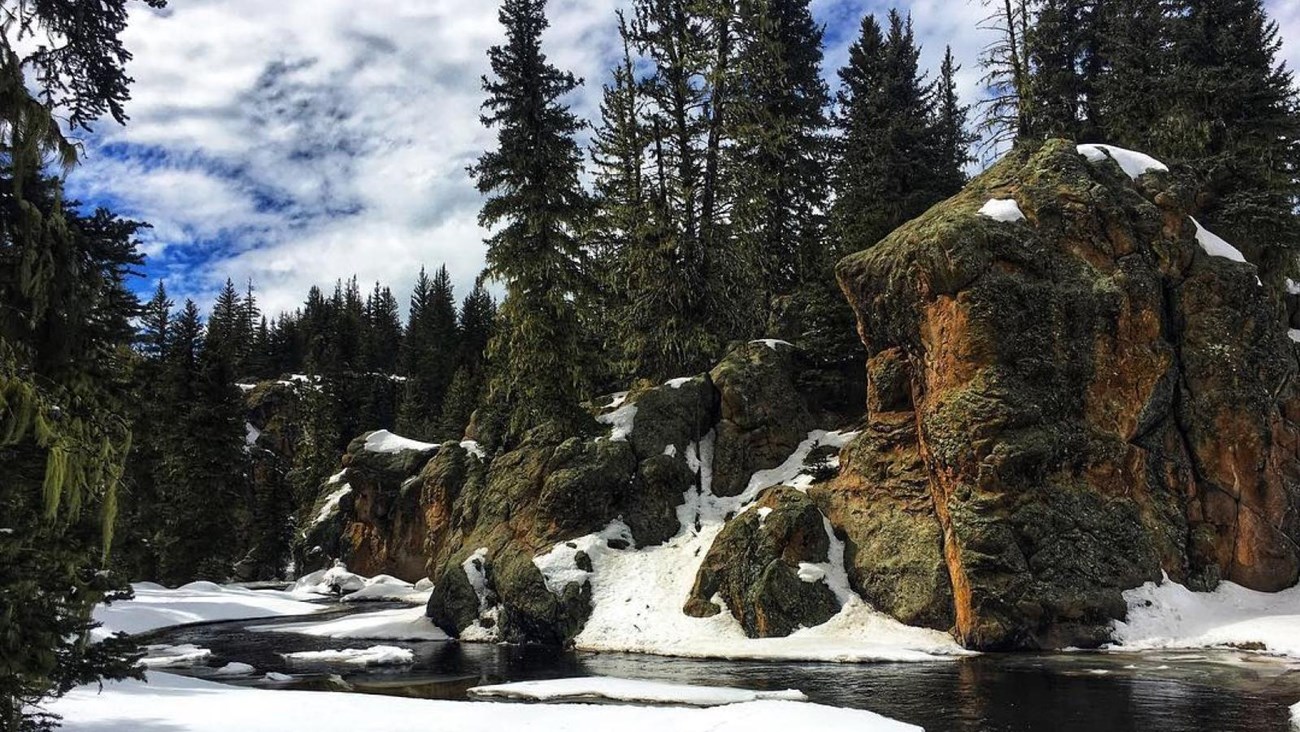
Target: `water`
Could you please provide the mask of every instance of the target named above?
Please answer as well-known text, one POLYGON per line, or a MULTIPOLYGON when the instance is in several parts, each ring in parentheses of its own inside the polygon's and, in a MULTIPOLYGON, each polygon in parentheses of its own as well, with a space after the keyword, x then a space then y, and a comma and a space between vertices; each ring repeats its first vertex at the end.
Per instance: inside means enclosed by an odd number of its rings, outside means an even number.
POLYGON ((1243 652, 1154 653, 1128 654, 1074 653, 991 655, 934 663, 843 664, 697 660, 626 654, 571 652, 551 648, 438 642, 406 643, 325 639, 286 633, 246 631, 246 627, 300 621, 301 617, 271 621, 237 621, 171 629, 155 636, 148 642, 199 645, 215 652, 208 667, 167 670, 204 677, 229 661, 247 662, 259 670, 256 677, 220 679, 245 685, 464 700, 468 689, 480 684, 574 676, 597 675, 758 689, 799 689, 818 703, 866 709, 921 726, 930 732, 1121 731, 1289 732, 1289 705, 1300 700, 1300 664, 1243 652), (297 651, 369 646, 381 643, 411 648, 417 655, 413 666, 356 669, 336 664, 289 664, 278 654, 297 651), (260 678, 270 670, 294 675, 294 682, 275 684, 260 678))

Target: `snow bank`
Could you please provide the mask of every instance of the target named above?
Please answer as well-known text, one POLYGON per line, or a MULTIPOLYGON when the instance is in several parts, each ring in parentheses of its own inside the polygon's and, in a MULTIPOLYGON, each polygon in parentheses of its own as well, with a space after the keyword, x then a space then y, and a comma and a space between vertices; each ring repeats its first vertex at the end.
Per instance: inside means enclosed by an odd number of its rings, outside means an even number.
POLYGON ((596 417, 597 422, 611 426, 611 432, 608 438, 612 441, 624 441, 632 434, 637 408, 635 404, 622 405, 614 411, 596 417))
POLYGON ((343 593, 355 593, 366 588, 370 580, 363 576, 350 572, 341 561, 335 560, 332 567, 312 572, 298 579, 288 592, 292 595, 300 597, 333 596, 337 591, 343 593))
POLYGON ((978 214, 997 221, 1012 223, 1025 220, 1026 218, 1014 199, 990 199, 979 209, 978 214))
POLYGON ((322 606, 294 599, 289 593, 270 591, 255 591, 233 586, 222 586, 207 582, 194 582, 175 589, 170 589, 151 583, 134 584, 135 599, 96 606, 92 617, 103 625, 95 631, 95 637, 102 637, 118 632, 137 634, 172 626, 193 623, 309 614, 322 610, 322 606))
POLYGON ((813 431, 781 466, 755 473, 740 497, 723 497, 712 494, 713 433, 685 448, 687 463, 697 474, 698 485, 688 490, 677 513, 683 529, 665 544, 641 549, 611 549, 610 538, 622 538, 626 527, 616 521, 601 532, 567 542, 534 559, 553 592, 572 582, 587 581, 591 584, 593 613, 574 643, 579 650, 636 652, 691 657, 859 662, 876 661, 918 661, 948 658, 967 653, 944 632, 906 626, 874 610, 849 590, 843 566, 843 544, 832 538, 831 562, 810 566, 804 576, 816 574, 840 597, 843 606, 839 614, 821 626, 800 630, 786 638, 750 639, 728 610, 709 618, 692 618, 681 612, 701 564, 727 517, 747 509, 764 489, 781 484, 811 484, 804 461, 817 446, 844 446, 854 433, 813 431), (577 568, 574 558, 578 550, 585 551, 593 566, 590 573, 577 568))
POLYGON ((1136 180, 1142 175, 1151 171, 1168 172, 1169 168, 1165 164, 1146 154, 1113 146, 1097 144, 1086 144, 1077 146, 1077 152, 1091 162, 1102 162, 1108 157, 1114 160, 1131 179, 1136 180))
POLYGON ((342 597, 342 602, 389 601, 398 601, 423 604, 427 602, 431 593, 432 586, 421 589, 412 584, 391 576, 383 574, 364 580, 364 586, 358 590, 342 597))
POLYGON ((1277 593, 1256 592, 1230 582, 1223 583, 1212 593, 1194 592, 1166 578, 1162 583, 1149 583, 1124 593, 1128 606, 1128 620, 1114 622, 1112 650, 1183 649, 1214 647, 1235 647, 1300 658, 1300 586, 1277 593))
POLYGON ((857 732, 917 732, 920 728, 890 720, 870 712, 799 702, 763 700, 709 708, 574 704, 534 705, 411 699, 374 695, 263 689, 236 687, 163 673, 149 673, 149 682, 106 682, 102 694, 96 684, 79 687, 47 708, 62 717, 65 732, 165 729, 171 732, 281 732, 288 727, 309 726, 312 732, 352 732, 378 729, 387 732, 419 732, 433 728, 463 732, 498 732, 514 729, 536 732, 572 732, 576 730, 617 730, 623 732, 784 732, 807 729, 850 730, 857 732))
POLYGON ((580 677, 479 686, 469 689, 468 695, 479 698, 505 698, 547 702, 600 700, 657 704, 674 704, 707 707, 769 699, 792 701, 807 701, 807 696, 798 690, 760 691, 723 687, 698 686, 608 677, 580 677))
POLYGON ((250 632, 285 632, 339 639, 405 641, 434 641, 449 640, 448 636, 426 617, 424 607, 385 610, 351 615, 336 619, 311 622, 249 627, 250 632))
POLYGON ((1206 253, 1212 256, 1220 257, 1239 262, 1246 263, 1247 261, 1242 253, 1226 241, 1204 228, 1195 218, 1191 218, 1196 230, 1196 239, 1206 253))
POLYGON ((424 451, 435 449, 440 445, 422 442, 399 436, 387 430, 377 430, 368 436, 364 445, 363 449, 369 452, 391 454, 409 450, 424 451))
POLYGON ((363 649, 350 648, 338 650, 307 651, 279 654, 291 663, 311 662, 338 663, 361 666, 388 665, 401 665, 414 663, 414 652, 409 649, 386 645, 377 645, 363 649))

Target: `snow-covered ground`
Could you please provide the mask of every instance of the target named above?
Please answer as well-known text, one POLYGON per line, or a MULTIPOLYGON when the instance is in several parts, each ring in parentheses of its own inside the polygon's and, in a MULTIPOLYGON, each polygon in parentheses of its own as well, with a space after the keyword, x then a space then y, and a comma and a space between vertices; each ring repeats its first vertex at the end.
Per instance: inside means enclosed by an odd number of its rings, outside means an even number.
POLYGON ((798 690, 761 691, 724 687, 700 686, 608 677, 575 677, 569 678, 496 684, 471 688, 468 693, 472 698, 506 698, 533 701, 561 702, 595 700, 658 704, 675 704, 704 707, 764 700, 807 701, 807 696, 798 690))
POLYGON ((1276 593, 1256 592, 1226 581, 1211 593, 1197 593, 1167 579, 1160 583, 1150 583, 1123 593, 1129 607, 1127 620, 1114 623, 1114 650, 1183 649, 1218 647, 1232 647, 1300 658, 1300 586, 1276 593))
POLYGON ((1293 730, 1300 732, 1300 703, 1298 703, 1291 708, 1291 723, 1293 730))
POLYGON ((103 625, 94 631, 94 637, 99 638, 118 632, 137 634, 172 626, 192 623, 309 614, 325 609, 320 605, 304 602, 285 592, 248 590, 240 587, 216 585, 210 582, 194 582, 175 589, 169 589, 153 583, 133 583, 135 599, 97 606, 92 616, 103 625))
POLYGON ((1025 220, 1025 216, 1014 199, 990 199, 979 209, 978 214, 997 221, 1011 223, 1025 220))
POLYGON ((102 694, 96 684, 80 687, 48 706, 48 711, 61 715, 65 732, 102 732, 109 730, 188 732, 280 732, 287 728, 308 727, 314 732, 355 732, 359 730, 382 730, 386 732, 422 732, 433 729, 461 732, 499 732, 514 729, 535 732, 576 732, 580 730, 617 730, 623 732, 787 732, 806 729, 849 730, 856 732, 914 732, 920 729, 861 710, 837 708, 803 702, 762 700, 708 708, 573 704, 523 704, 424 700, 361 694, 258 689, 231 686, 159 672, 149 672, 149 684, 135 681, 105 683, 102 694))
POLYGON ((711 493, 713 436, 682 447, 689 464, 698 473, 700 486, 689 490, 679 511, 682 532, 663 545, 638 549, 610 549, 610 538, 628 539, 628 528, 616 520, 604 531, 558 545, 534 561, 545 576, 548 588, 558 593, 571 582, 590 581, 593 595, 593 613, 574 643, 581 650, 638 652, 689 657, 855 662, 884 661, 922 661, 954 657, 966 653, 947 633, 906 626, 874 610, 848 589, 843 567, 843 544, 832 537, 832 561, 807 572, 810 581, 825 581, 841 598, 844 609, 827 623, 782 638, 750 639, 728 610, 709 618, 691 618, 681 611, 702 561, 729 515, 748 509, 764 489, 783 484, 804 487, 810 483, 804 463, 810 453, 819 446, 841 447, 854 436, 850 433, 814 431, 780 467, 757 472, 739 497, 720 497, 711 493), (593 563, 590 573, 576 566, 576 553, 583 550, 593 563))
POLYGON ((341 639, 409 641, 432 641, 449 640, 448 636, 427 617, 423 606, 409 608, 402 608, 357 614, 335 619, 301 623, 257 626, 249 627, 250 631, 288 632, 320 637, 341 639))

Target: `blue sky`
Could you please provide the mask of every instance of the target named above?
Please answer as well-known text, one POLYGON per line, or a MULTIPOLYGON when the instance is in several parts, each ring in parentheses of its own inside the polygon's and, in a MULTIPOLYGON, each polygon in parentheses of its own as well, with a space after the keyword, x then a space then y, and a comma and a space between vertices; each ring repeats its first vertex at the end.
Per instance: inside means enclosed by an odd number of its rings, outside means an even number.
MULTIPOLYGON (((500 38, 495 3, 487 0, 177 0, 161 13, 137 4, 124 40, 135 56, 128 70, 136 80, 126 128, 104 123, 85 142, 83 163, 68 180, 72 196, 154 224, 144 238, 149 279, 164 278, 174 298, 192 297, 205 306, 225 279, 254 280, 265 312, 296 308, 311 284, 330 286, 336 278, 356 274, 365 289, 378 280, 392 286, 404 300, 420 267, 447 264, 459 293, 465 293, 483 266, 483 232, 475 222, 480 201, 464 169, 493 139, 478 123, 479 77, 486 72, 485 49, 500 38)), ((547 49, 554 63, 585 78, 586 86, 570 100, 578 113, 592 119, 616 44, 614 12, 628 0, 551 0, 547 49)), ((900 0, 896 6, 912 13, 927 66, 936 69, 946 43, 965 67, 959 82, 968 103, 978 98, 976 57, 989 37, 976 27, 986 11, 978 0, 900 0)), ((864 12, 884 13, 895 4, 875 0, 813 0, 814 13, 827 29, 827 78, 841 65, 864 12)), ((1282 27, 1291 68, 1300 67, 1300 2, 1269 0, 1269 8, 1282 27)))

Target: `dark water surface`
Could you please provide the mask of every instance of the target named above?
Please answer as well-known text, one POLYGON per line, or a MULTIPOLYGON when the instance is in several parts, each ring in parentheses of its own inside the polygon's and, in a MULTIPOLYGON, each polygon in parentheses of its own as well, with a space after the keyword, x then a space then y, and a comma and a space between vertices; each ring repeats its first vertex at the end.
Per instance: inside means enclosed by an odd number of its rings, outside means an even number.
POLYGON ((1300 700, 1300 664, 1243 652, 1154 652, 1123 654, 1075 653, 988 655, 946 662, 853 664, 697 660, 628 654, 571 652, 549 648, 443 642, 404 642, 324 639, 288 633, 247 631, 246 627, 302 621, 303 617, 268 621, 238 621, 175 628, 155 635, 149 643, 194 644, 214 651, 210 666, 165 670, 204 677, 223 664, 237 660, 259 669, 255 676, 219 679, 228 683, 275 688, 314 689, 462 700, 470 687, 486 683, 594 675, 759 689, 799 689, 818 703, 869 710, 923 727, 930 732, 977 732, 1030 731, 1067 732, 1138 731, 1289 732, 1289 705, 1300 700), (417 662, 411 666, 359 668, 338 664, 289 664, 278 654, 297 651, 370 646, 381 644, 413 648, 417 662), (261 677, 271 671, 294 675, 293 682, 273 683, 261 677))

